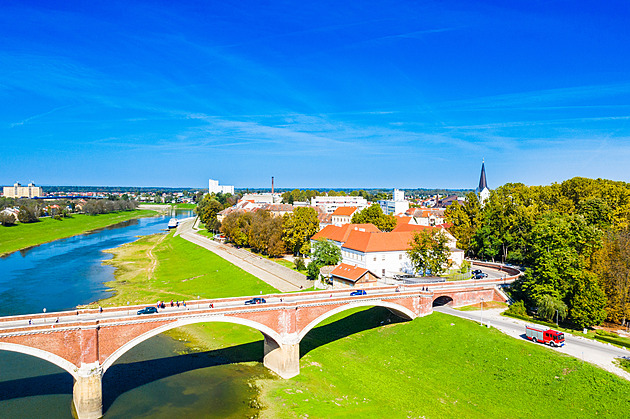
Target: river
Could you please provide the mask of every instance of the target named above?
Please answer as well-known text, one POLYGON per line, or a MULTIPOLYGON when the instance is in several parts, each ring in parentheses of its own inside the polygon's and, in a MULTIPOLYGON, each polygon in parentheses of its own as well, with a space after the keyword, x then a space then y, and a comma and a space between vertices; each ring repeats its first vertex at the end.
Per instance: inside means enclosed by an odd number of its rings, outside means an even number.
MULTIPOLYGON (((106 418, 152 418, 193 417, 197 418, 250 417, 256 415, 256 408, 250 406, 250 401, 256 397, 255 389, 249 384, 251 380, 268 374, 259 363, 237 364, 226 363, 225 358, 214 353, 196 353, 181 342, 159 334, 129 351, 114 364, 103 377, 103 410, 106 418)), ((63 310, 108 297, 109 290, 102 284, 113 279, 114 268, 102 265, 101 261, 112 256, 101 251, 133 241, 139 236, 157 233, 166 228, 170 215, 132 220, 82 235, 60 240, 17 252, 0 259, 0 316, 8 315, 63 310)), ((71 418, 72 391, 73 379, 67 372, 43 360, 23 354, 0 351, 0 418, 71 418)), ((177 219, 192 216, 192 211, 177 211, 177 219)))

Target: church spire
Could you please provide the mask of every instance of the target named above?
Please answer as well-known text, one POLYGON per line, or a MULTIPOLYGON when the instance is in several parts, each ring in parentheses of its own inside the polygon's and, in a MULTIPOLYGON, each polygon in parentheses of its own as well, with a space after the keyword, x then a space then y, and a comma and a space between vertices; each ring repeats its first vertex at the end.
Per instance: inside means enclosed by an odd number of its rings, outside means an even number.
POLYGON ((486 162, 482 161, 482 165, 481 172, 478 189, 479 192, 483 191, 483 190, 488 188, 487 186, 485 168, 485 163, 486 162))

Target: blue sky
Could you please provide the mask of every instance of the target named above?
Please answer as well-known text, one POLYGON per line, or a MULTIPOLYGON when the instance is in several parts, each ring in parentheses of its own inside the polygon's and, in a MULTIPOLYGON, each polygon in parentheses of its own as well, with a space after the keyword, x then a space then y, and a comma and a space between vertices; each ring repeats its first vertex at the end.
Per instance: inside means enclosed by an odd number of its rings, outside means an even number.
POLYGON ((208 177, 239 187, 266 187, 274 175, 276 187, 424 187, 475 188, 483 158, 490 188, 509 182, 547 184, 578 176, 630 181, 630 24, 630 3, 623 1, 389 1, 250 1, 148 2, 128 1, 3 2, 0 20, 0 184, 33 181, 41 185, 206 186, 208 177))

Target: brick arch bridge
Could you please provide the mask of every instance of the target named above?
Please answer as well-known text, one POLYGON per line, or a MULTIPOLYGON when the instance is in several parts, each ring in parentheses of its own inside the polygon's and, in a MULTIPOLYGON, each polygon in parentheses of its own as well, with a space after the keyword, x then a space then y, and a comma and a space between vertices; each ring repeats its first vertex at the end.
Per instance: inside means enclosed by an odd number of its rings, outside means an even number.
POLYGON ((389 287, 370 288, 367 295, 349 296, 349 290, 266 295, 267 304, 244 306, 245 297, 194 301, 183 307, 168 307, 156 314, 137 316, 136 311, 144 306, 106 308, 102 311, 90 310, 5 317, 0 318, 0 350, 14 351, 45 359, 70 373, 74 377, 73 402, 79 419, 102 417, 102 376, 109 367, 126 352, 143 341, 173 328, 204 322, 228 322, 244 325, 260 331, 264 338, 263 364, 283 378, 290 378, 299 374, 299 344, 309 331, 330 316, 357 307, 381 306, 408 320, 432 313, 433 302, 444 295, 453 299, 453 306, 462 306, 492 300, 505 301, 505 295, 497 288, 498 284, 512 281, 516 276, 497 281, 467 281, 407 286, 403 288, 389 287))

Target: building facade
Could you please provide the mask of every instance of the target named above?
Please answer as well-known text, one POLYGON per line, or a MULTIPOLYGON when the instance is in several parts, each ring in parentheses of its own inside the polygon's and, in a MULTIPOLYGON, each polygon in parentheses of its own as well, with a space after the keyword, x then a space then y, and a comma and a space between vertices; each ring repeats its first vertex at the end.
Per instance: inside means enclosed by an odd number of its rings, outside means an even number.
POLYGON ((315 207, 319 207, 325 212, 331 214, 339 207, 355 207, 359 210, 369 207, 367 200, 360 196, 317 196, 311 198, 311 206, 315 207))
POLYGON ((234 186, 232 185, 219 185, 219 181, 217 180, 209 179, 209 193, 214 193, 216 194, 221 193, 226 194, 230 194, 234 195, 234 186))
POLYGON ((379 200, 378 202, 384 214, 390 215, 393 214, 400 214, 406 212, 409 208, 409 202, 405 200, 403 190, 394 189, 393 194, 393 200, 379 200))
POLYGON ((32 198, 39 197, 43 196, 43 192, 41 187, 37 187, 34 183, 29 183, 28 186, 23 186, 19 183, 16 182, 13 186, 3 187, 3 196, 10 198, 32 198))

